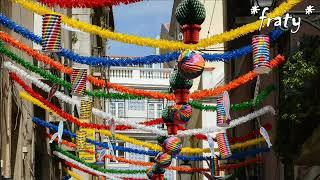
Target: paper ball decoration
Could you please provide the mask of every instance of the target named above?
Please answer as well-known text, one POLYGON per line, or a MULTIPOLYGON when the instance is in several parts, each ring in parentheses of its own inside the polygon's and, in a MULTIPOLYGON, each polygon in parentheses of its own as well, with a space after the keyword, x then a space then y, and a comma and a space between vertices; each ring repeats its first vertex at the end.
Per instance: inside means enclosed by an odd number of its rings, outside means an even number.
POLYGON ((205 60, 204 59, 199 52, 189 50, 185 50, 187 51, 182 52, 179 57, 178 60, 178 65, 179 71, 184 78, 188 79, 192 79, 196 78, 201 75, 204 69, 205 64, 205 60))
POLYGON ((167 136, 157 136, 158 145, 159 144, 163 144, 164 142, 167 138, 167 136))
POLYGON ((172 108, 172 106, 168 106, 163 110, 162 114, 162 118, 165 123, 173 123, 174 118, 174 114, 172 108))
POLYGON ((172 156, 170 154, 161 152, 160 153, 159 152, 155 158, 155 162, 156 162, 158 167, 165 168, 169 166, 170 166, 172 158, 172 156))
POLYGON ((231 156, 232 154, 230 146, 228 139, 228 137, 227 133, 218 133, 216 136, 217 141, 219 150, 220 152, 221 157, 223 158, 227 158, 231 156))
POLYGON ((191 118, 192 114, 192 109, 190 105, 186 104, 176 104, 172 106, 172 107, 174 114, 174 123, 180 124, 184 124, 188 122, 191 118))
POLYGON ((164 141, 163 146, 164 152, 165 152, 173 156, 179 154, 182 148, 182 143, 181 139, 175 136, 173 136, 168 138, 164 141))
POLYGON ((181 76, 181 75, 178 70, 174 70, 170 76, 170 86, 173 90, 176 89, 190 89, 192 87, 193 83, 193 81, 185 78, 181 76))
POLYGON ((196 24, 200 25, 204 22, 206 15, 206 13, 204 5, 198 0, 183 0, 177 7, 175 14, 176 14, 177 21, 178 21, 180 25, 191 24, 196 24))

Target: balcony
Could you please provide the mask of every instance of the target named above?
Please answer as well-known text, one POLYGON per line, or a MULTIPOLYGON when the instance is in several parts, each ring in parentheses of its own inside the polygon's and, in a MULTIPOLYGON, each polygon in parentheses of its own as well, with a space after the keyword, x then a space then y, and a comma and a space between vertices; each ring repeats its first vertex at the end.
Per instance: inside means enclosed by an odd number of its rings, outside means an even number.
MULTIPOLYGON (((146 89, 153 88, 168 88, 169 86, 169 81, 170 75, 173 70, 173 69, 166 68, 158 69, 151 68, 131 67, 112 67, 108 70, 106 70, 106 77, 109 77, 111 82, 117 83, 128 86, 133 86, 141 88, 148 88, 146 89)), ((101 70, 98 68, 94 68, 92 69, 93 73, 93 76, 100 77, 101 77, 101 70)))

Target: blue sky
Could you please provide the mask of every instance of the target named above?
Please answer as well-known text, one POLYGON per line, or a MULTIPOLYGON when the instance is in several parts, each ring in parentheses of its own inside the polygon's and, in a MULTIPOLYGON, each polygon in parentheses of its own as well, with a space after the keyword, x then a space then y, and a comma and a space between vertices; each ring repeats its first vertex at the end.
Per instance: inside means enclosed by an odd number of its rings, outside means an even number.
MULTIPOLYGON (((113 7, 115 24, 115 31, 117 32, 147 37, 156 38, 160 33, 161 24, 170 22, 173 2, 173 0, 146 0, 141 2, 127 5, 122 5, 113 7)), ((107 50, 107 55, 120 56, 143 56, 150 55, 155 53, 155 49, 153 48, 144 47, 133 45, 121 43, 109 40, 107 44, 108 49, 107 50)))

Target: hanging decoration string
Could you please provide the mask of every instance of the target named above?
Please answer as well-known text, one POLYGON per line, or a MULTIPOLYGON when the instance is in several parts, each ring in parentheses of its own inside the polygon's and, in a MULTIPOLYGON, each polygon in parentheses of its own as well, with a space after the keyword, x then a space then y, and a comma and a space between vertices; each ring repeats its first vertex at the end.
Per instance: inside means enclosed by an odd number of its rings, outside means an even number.
POLYGON ((50 7, 58 6, 62 8, 99 8, 109 6, 111 6, 123 4, 127 4, 134 3, 142 1, 143 0, 88 0, 90 1, 86 0, 40 0, 40 3, 44 4, 50 7))
POLYGON ((184 137, 196 134, 204 134, 216 132, 220 132, 226 129, 232 128, 248 121, 254 119, 267 113, 271 113, 271 114, 275 115, 275 111, 273 107, 271 106, 266 106, 258 110, 253 112, 247 115, 234 120, 230 123, 229 127, 223 128, 222 127, 216 128, 211 128, 193 129, 187 130, 178 132, 178 136, 184 137))
MULTIPOLYGON (((231 134, 228 134, 229 139, 229 143, 232 144, 238 143, 245 142, 256 137, 256 136, 260 135, 260 130, 255 130, 243 136, 239 137, 233 137, 232 139, 231 134)), ((268 123, 262 126, 268 131, 272 130, 272 124, 268 123)))
MULTIPOLYGON (((109 159, 114 159, 118 161, 119 162, 125 163, 133 165, 149 167, 153 165, 155 163, 151 162, 137 161, 133 160, 129 160, 124 158, 118 157, 113 157, 110 155, 107 154, 103 157, 109 159)), ((186 172, 190 173, 197 172, 209 171, 209 169, 203 168, 192 168, 180 166, 170 166, 165 169, 177 171, 186 172)), ((66 142, 64 141, 68 142, 67 146, 71 147, 75 147, 76 145, 73 143, 69 142, 65 140, 62 141, 66 142)), ((96 153, 93 151, 87 150, 86 152, 90 153, 91 154, 96 153)), ((57 150, 60 152, 64 152, 65 151, 61 149, 57 150)))
MULTIPOLYGON (((62 56, 71 60, 78 63, 85 64, 92 66, 128 66, 148 64, 161 63, 167 63, 171 61, 176 61, 181 53, 179 52, 175 52, 159 55, 151 55, 143 57, 128 58, 96 57, 88 57, 79 55, 74 52, 67 49, 62 49, 62 51, 57 53, 60 56, 62 56)), ((252 48, 251 44, 238 49, 231 51, 224 52, 223 54, 211 54, 203 53, 202 56, 206 61, 214 62, 219 61, 228 62, 232 60, 243 56, 248 54, 252 52, 252 48)), ((19 25, 4 15, 0 13, 0 24, 10 29, 28 39, 40 45, 42 41, 41 37, 36 35, 32 32, 22 26, 19 25)), ((283 31, 279 29, 275 29, 269 34, 271 42, 276 42, 283 33, 283 31)))
MULTIPOLYGON (((2 52, 13 60, 20 64, 26 68, 31 70, 32 71, 41 75, 42 77, 46 78, 55 83, 59 83, 58 82, 68 88, 71 88, 71 84, 61 79, 60 79, 53 75, 47 72, 42 69, 37 67, 26 61, 20 58, 7 49, 2 46, 1 47, 1 42, 0 45, 0 51, 2 52)), ((87 92, 93 95, 99 95, 103 94, 103 95, 113 99, 113 98, 118 99, 123 99, 140 98, 132 95, 128 95, 113 93, 106 94, 102 92, 87 92)), ((245 108, 251 108, 253 104, 252 103, 252 102, 242 104, 234 105, 233 110, 241 110, 245 108)), ((214 110, 216 108, 207 107, 203 107, 198 103, 194 101, 190 101, 190 104, 196 108, 205 108, 206 110, 210 109, 214 110)), ((261 94, 261 99, 257 97, 256 103, 260 103, 261 102, 263 98, 262 97, 266 97, 267 93, 264 92, 261 94)), ((265 92, 269 92, 269 90, 265 92)), ((64 97, 66 97, 65 94, 64 97)))
POLYGON ((240 163, 235 164, 231 164, 221 165, 219 167, 220 172, 222 170, 236 169, 238 168, 247 166, 251 164, 258 163, 263 163, 264 161, 265 160, 261 157, 257 157, 257 158, 250 159, 240 163))
POLYGON ((73 178, 76 180, 82 180, 82 179, 79 175, 72 171, 66 168, 63 169, 66 171, 67 175, 68 174, 73 178))
MULTIPOLYGON (((111 88, 126 94, 132 94, 130 95, 121 95, 129 98, 140 98, 136 96, 141 96, 156 99, 163 99, 174 100, 174 94, 167 94, 158 92, 148 91, 130 88, 113 83, 108 82, 108 85, 104 80, 100 80, 92 76, 88 76, 89 81, 96 86, 102 87, 110 89, 111 88)), ((257 73, 250 71, 250 72, 232 81, 226 85, 211 89, 202 90, 191 93, 190 98, 195 99, 199 99, 216 95, 235 88, 250 81, 257 76, 257 73)), ((41 61, 54 67, 59 70, 70 75, 72 72, 72 68, 67 68, 47 56, 42 55, 25 45, 21 43, 16 41, 6 33, 0 31, 0 38, 14 46, 24 51, 36 59, 41 61)), ((86 91, 86 95, 93 96, 103 98, 103 97, 110 98, 110 96, 115 96, 115 94, 109 93, 105 93, 101 91, 96 91, 92 92, 90 91, 86 91)), ((278 55, 275 59, 271 61, 271 67, 274 68, 276 67, 285 60, 283 56, 278 55)), ((3 53, 11 58, 23 60, 9 50, 2 46, 0 49, 3 53)), ((68 90, 71 88, 71 84, 66 82, 59 78, 55 77, 55 81, 61 85, 67 86, 68 90)), ((33 66, 30 62, 28 67, 34 67, 33 69, 38 69, 39 73, 42 71, 42 74, 48 73, 42 69, 33 66)), ((51 76, 46 75, 54 79, 54 77, 51 73, 51 76)))
MULTIPOLYGON (((104 39, 109 39, 125 43, 135 44, 141 46, 147 46, 157 48, 172 50, 182 50, 193 49, 193 50, 206 47, 225 42, 235 39, 247 34, 255 31, 260 28, 261 20, 251 23, 247 24, 243 26, 224 33, 218 35, 212 36, 206 39, 200 40, 198 44, 189 45, 179 42, 141 37, 113 32, 109 30, 93 25, 79 21, 75 19, 70 18, 64 15, 53 11, 30 0, 10 0, 15 3, 35 13, 40 15, 47 14, 57 14, 61 15, 63 23, 72 27, 83 31, 92 34, 98 35, 104 39)), ((286 2, 284 2, 267 15, 267 17, 272 18, 276 17, 281 16, 291 9, 303 0, 289 0, 286 2)), ((263 28, 266 24, 266 22, 263 22, 263 28)))
MULTIPOLYGON (((115 138, 121 140, 125 142, 129 142, 129 143, 141 146, 146 147, 153 150, 160 151, 163 149, 158 145, 137 140, 133 138, 119 134, 117 134, 116 133, 115 138)), ((263 138, 256 138, 258 139, 253 139, 246 142, 242 143, 235 144, 231 146, 231 149, 235 149, 242 148, 255 145, 260 143, 263 142, 263 138)), ((182 149, 182 153, 204 153, 209 152, 209 148, 201 149, 203 148, 191 148, 185 147, 183 148, 182 149)), ((50 110, 50 108, 49 108, 41 103, 41 102, 35 99, 31 99, 26 93, 20 93, 21 97, 28 99, 33 103, 47 110, 50 110)), ((110 137, 112 136, 112 133, 109 131, 98 131, 101 133, 110 137)), ((215 149, 216 151, 219 149, 215 149)))
MULTIPOLYGON (((231 105, 231 110, 236 111, 248 109, 256 106, 261 104, 266 97, 275 89, 274 86, 270 85, 259 94, 256 98, 249 101, 238 104, 235 104, 231 105)), ((194 108, 206 111, 216 111, 216 106, 208 105, 203 105, 202 103, 195 101, 190 101, 189 104, 194 108)))
MULTIPOLYGON (((155 156, 160 152, 148 150, 136 149, 119 146, 113 146, 113 149, 119 151, 132 153, 141 154, 152 156, 155 156)), ((33 116, 32 121, 38 125, 48 128, 54 131, 58 131, 58 127, 54 125, 35 117, 34 118, 33 116)), ((187 156, 179 155, 174 158, 176 158, 180 160, 199 161, 206 160, 210 160, 211 156, 207 157, 201 156, 187 156)), ((265 148, 261 149, 259 149, 251 150, 250 153, 246 153, 246 151, 242 152, 241 155, 235 154, 231 155, 233 156, 228 159, 235 157, 239 158, 243 158, 249 155, 253 156, 262 152, 259 151, 263 150, 263 152, 265 152, 265 148)), ((91 140, 92 139, 86 139, 87 142, 94 145, 107 149, 108 149, 108 145, 107 143, 103 143, 91 140)), ((62 131, 64 134, 73 138, 77 138, 76 134, 73 133, 67 130, 62 131)))

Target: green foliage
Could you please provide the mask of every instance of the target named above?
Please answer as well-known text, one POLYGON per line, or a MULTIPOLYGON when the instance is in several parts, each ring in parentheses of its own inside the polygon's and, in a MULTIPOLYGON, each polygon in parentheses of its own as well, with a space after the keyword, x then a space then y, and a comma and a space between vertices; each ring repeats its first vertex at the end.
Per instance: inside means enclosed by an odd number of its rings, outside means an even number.
POLYGON ((320 102, 319 104, 320 88, 319 84, 320 76, 320 49, 319 44, 320 40, 319 37, 307 37, 306 35, 301 43, 299 49, 284 65, 281 71, 280 77, 280 97, 279 118, 277 122, 277 134, 275 146, 275 149, 283 159, 289 160, 287 159, 293 160, 298 157, 298 155, 305 140, 310 137, 313 131, 320 123, 320 102))

